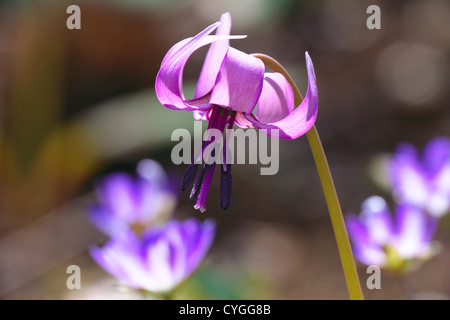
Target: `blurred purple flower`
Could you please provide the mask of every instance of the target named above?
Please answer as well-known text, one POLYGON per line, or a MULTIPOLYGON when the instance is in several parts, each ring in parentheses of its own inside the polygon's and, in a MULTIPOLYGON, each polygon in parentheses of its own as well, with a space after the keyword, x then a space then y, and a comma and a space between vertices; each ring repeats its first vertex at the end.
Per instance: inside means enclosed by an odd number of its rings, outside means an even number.
POLYGON ((350 238, 352 242, 355 257, 361 262, 366 265, 376 265, 394 271, 408 271, 422 260, 426 260, 432 256, 434 251, 431 241, 437 225, 437 220, 429 216, 415 206, 404 204, 396 206, 395 221, 393 221, 390 210, 383 198, 376 196, 371 196, 363 202, 361 214, 358 216, 351 214, 346 217, 346 224, 350 238))
POLYGON ((434 217, 439 217, 450 211, 450 139, 445 137, 439 137, 430 141, 425 147, 421 157, 415 147, 407 143, 403 143, 398 146, 389 164, 389 174, 395 197, 397 198, 400 203, 408 203, 413 204, 424 210, 434 217))
POLYGON ((171 214, 177 202, 177 195, 175 186, 166 174, 160 164, 153 160, 145 159, 140 161, 137 167, 137 177, 135 178, 125 173, 112 173, 102 180, 96 187, 98 202, 90 208, 89 217, 92 223, 100 230, 109 235, 113 236, 125 229, 131 228, 138 232, 138 233, 157 220, 171 214))
POLYGON ((139 237, 130 230, 124 230, 107 242, 103 248, 91 247, 90 253, 94 260, 109 273, 130 287, 136 289, 143 289, 155 293, 165 293, 171 291, 192 274, 202 261, 207 253, 213 241, 215 234, 215 225, 210 219, 202 223, 195 219, 189 219, 182 222, 172 221, 164 226, 156 226, 147 230, 139 237))
MULTIPOLYGON (((294 139, 306 133, 313 125, 316 119, 318 106, 318 95, 313 65, 309 55, 305 53, 308 77, 308 88, 304 101, 295 109, 292 87, 280 73, 265 73, 264 63, 259 59, 229 46, 229 39, 240 39, 244 36, 230 36, 231 24, 231 17, 228 12, 221 16, 220 22, 213 24, 195 36, 181 41, 173 46, 164 58, 155 83, 157 97, 164 106, 171 109, 192 111, 196 120, 209 120, 208 129, 218 129, 223 133, 227 126, 231 129, 236 121, 239 126, 247 128, 270 129, 266 133, 282 139, 294 139), (203 65, 194 96, 192 100, 185 100, 183 92, 183 72, 185 65, 191 54, 201 47, 211 44, 203 65), (256 115, 252 114, 258 103, 256 115), (209 35, 217 28, 216 35, 209 35)), ((204 211, 216 164, 204 164, 198 174, 197 154, 183 177, 182 188, 184 190, 194 184, 190 195, 191 200, 198 199, 195 208, 204 211)), ((231 164, 226 164, 226 153, 227 147, 225 144, 223 155, 224 162, 221 166, 220 199, 221 208, 226 209, 230 206, 232 185, 231 164)), ((203 149, 207 147, 208 143, 203 144, 203 149)))

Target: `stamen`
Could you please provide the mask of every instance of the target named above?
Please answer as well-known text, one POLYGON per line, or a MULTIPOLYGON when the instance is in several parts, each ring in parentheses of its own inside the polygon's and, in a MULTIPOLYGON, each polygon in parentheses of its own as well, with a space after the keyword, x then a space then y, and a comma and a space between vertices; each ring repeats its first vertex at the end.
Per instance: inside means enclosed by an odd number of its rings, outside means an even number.
MULTIPOLYGON (((195 182, 190 195, 190 199, 193 201, 197 197, 204 179, 204 175, 205 173, 203 168, 202 173, 197 176, 199 165, 197 161, 202 157, 203 151, 207 145, 204 140, 201 145, 195 153, 192 160, 191 158, 191 163, 185 172, 184 177, 183 175, 181 186, 183 192, 190 186, 191 186, 195 178, 195 182)), ((216 109, 212 109, 211 113, 211 117, 207 129, 210 129, 217 121, 218 117, 218 113, 216 109)))
POLYGON ((196 179, 193 186, 189 197, 191 201, 193 201, 197 198, 200 191, 201 186, 203 182, 204 176, 204 170, 202 170, 196 179))
MULTIPOLYGON (((199 174, 197 174, 198 166, 191 164, 187 170, 183 178, 182 183, 183 190, 189 186, 195 178, 190 195, 191 202, 197 199, 197 201, 194 207, 201 210, 202 212, 206 210, 206 203, 213 176, 216 163, 211 164, 205 164, 199 174)), ((231 165, 226 164, 227 147, 225 142, 223 154, 224 161, 221 167, 220 196, 220 207, 223 209, 227 209, 231 202, 231 192, 232 186, 231 165)), ((211 112, 211 117, 209 122, 208 129, 214 128, 219 130, 223 133, 228 123, 228 128, 232 128, 236 117, 236 112, 224 109, 216 106, 211 112)), ((209 136, 207 136, 207 141, 203 142, 202 149, 203 151, 210 143, 219 143, 219 141, 211 140, 209 136)), ((216 149, 212 149, 211 156, 215 157, 216 149)))
POLYGON ((203 182, 205 176, 211 169, 214 165, 214 164, 209 165, 207 164, 206 163, 201 172, 197 177, 195 181, 192 189, 190 195, 190 200, 193 201, 197 198, 200 192, 203 182))
POLYGON ((182 191, 184 191, 190 186, 191 186, 194 181, 194 180, 197 175, 199 164, 191 163, 185 172, 182 178, 181 187, 182 191))
POLYGON ((206 209, 206 204, 208 196, 209 191, 214 173, 214 172, 216 165, 212 164, 205 175, 205 176, 201 190, 196 203, 194 207, 195 209, 199 209, 203 213, 206 209))
POLYGON ((220 192, 219 200, 220 204, 220 207, 225 210, 229 207, 231 202, 232 186, 231 164, 227 164, 226 166, 226 170, 224 170, 224 166, 221 166, 220 192))

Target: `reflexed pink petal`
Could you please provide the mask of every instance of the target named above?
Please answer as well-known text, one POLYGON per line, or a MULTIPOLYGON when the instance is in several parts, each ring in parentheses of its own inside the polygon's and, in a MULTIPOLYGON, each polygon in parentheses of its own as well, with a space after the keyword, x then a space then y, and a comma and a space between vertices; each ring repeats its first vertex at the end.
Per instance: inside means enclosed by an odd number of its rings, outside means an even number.
POLYGON ((161 103, 168 108, 178 110, 199 110, 209 108, 209 105, 203 103, 201 107, 186 102, 184 98, 182 81, 183 77, 183 70, 187 61, 192 54, 199 48, 217 41, 227 39, 239 39, 246 36, 208 36, 220 23, 218 22, 208 27, 193 38, 186 39, 174 45, 168 52, 163 60, 162 64, 157 76, 155 84, 155 88, 157 96, 161 103))
MULTIPOLYGON (((314 124, 317 116, 318 108, 318 94, 315 74, 312 62, 307 52, 305 54, 308 77, 308 87, 306 95, 301 104, 292 112, 282 119, 274 122, 265 123, 256 118, 252 115, 245 115, 246 119, 253 124, 254 127, 261 129, 279 129, 279 139, 295 139, 309 131, 314 124)), ((267 131, 270 136, 271 130, 267 131)))
POLYGON ((266 73, 264 79, 263 88, 257 106, 256 117, 260 122, 265 123, 275 122, 284 118, 294 110, 294 95, 290 85, 283 75, 279 73, 266 73))
POLYGON ((246 113, 251 113, 255 107, 261 93, 264 75, 264 65, 261 60, 235 49, 230 47, 220 69, 216 82, 211 95, 210 103, 236 111, 246 113))
POLYGON ((209 111, 210 110, 207 110, 203 111, 193 111, 193 115, 194 119, 198 121, 199 120, 204 120, 204 121, 208 120, 207 115, 209 111))
POLYGON ((245 114, 241 113, 242 112, 237 112, 235 120, 235 122, 239 127, 244 128, 255 128, 255 127, 252 122, 251 122, 246 118, 245 114))
MULTIPOLYGON (((229 47, 229 39, 226 39, 213 42, 210 47, 206 56, 199 78, 194 96, 194 99, 201 97, 209 93, 212 89, 215 83, 220 67, 229 47)), ((224 13, 221 17, 219 26, 216 31, 216 35, 223 35, 227 36, 230 35, 231 27, 231 17, 229 13, 224 13)))

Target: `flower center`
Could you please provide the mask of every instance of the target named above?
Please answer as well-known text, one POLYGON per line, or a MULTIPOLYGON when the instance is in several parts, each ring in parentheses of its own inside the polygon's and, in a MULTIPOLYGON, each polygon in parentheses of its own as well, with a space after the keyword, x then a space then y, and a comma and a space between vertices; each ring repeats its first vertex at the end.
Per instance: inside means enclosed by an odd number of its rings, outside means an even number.
POLYGON ((144 231, 146 230, 147 226, 145 224, 139 223, 138 222, 131 225, 131 228, 137 236, 141 236, 144 231))
POLYGON ((388 245, 384 245, 383 249, 386 255, 386 265, 388 269, 393 271, 396 272, 400 272, 406 269, 407 265, 407 261, 400 256, 397 250, 394 246, 388 245))

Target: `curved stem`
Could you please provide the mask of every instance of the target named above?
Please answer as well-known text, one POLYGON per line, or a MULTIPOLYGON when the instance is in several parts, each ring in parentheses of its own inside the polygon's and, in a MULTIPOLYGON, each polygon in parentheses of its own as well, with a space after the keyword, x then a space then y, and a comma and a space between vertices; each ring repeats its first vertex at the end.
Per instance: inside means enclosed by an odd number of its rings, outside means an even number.
MULTIPOLYGON (((315 126, 314 126, 306 133, 319 175, 331 219, 343 269, 349 293, 350 299, 355 300, 362 300, 363 296, 353 256, 340 205, 326 157, 322 146, 321 141, 315 126)), ((300 105, 303 99, 299 91, 292 78, 289 74, 276 60, 269 56, 262 54, 252 54, 257 58, 261 59, 267 67, 282 74, 292 87, 296 106, 300 105)))

